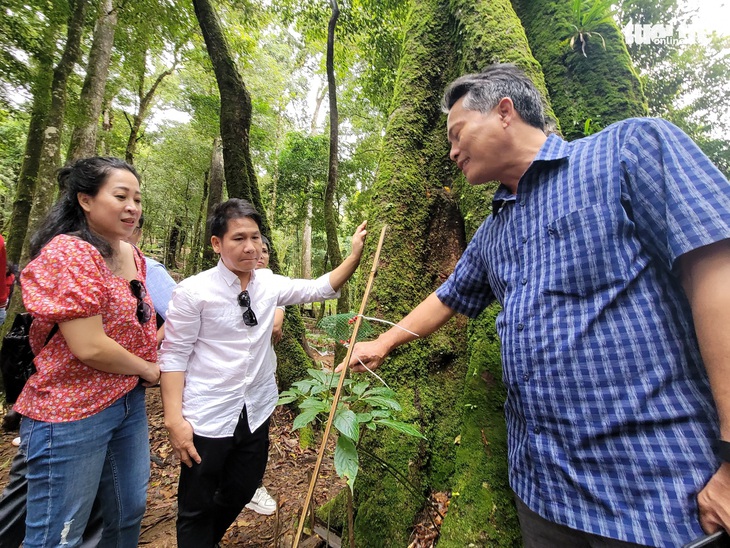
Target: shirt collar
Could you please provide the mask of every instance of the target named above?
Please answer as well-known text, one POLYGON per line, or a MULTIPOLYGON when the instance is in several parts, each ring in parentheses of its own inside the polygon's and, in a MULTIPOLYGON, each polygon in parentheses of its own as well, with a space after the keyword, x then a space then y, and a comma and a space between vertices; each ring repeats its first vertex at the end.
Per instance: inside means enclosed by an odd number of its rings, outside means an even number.
MULTIPOLYGON (((557 134, 553 133, 548 136, 530 165, 529 169, 538 162, 550 162, 562 160, 569 158, 571 150, 571 144, 566 141, 557 134)), ((515 199, 515 197, 508 188, 501 184, 495 193, 492 203, 492 214, 496 215, 506 203, 515 199)))
MULTIPOLYGON (((232 286, 237 283, 239 284, 239 290, 240 288, 240 280, 237 275, 228 269, 225 265, 221 258, 219 260, 216 267, 221 276, 228 285, 228 286, 232 286)), ((253 270, 250 277, 249 284, 254 281, 257 271, 253 270)))

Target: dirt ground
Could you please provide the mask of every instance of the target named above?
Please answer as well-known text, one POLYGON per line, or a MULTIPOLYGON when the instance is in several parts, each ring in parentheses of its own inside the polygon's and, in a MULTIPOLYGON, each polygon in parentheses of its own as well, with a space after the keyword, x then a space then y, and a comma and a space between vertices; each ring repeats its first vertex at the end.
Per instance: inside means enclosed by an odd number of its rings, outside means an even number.
MULTIPOLYGON (((221 547, 268 547, 285 548, 291 546, 309 484, 309 478, 317 457, 317 449, 300 450, 297 432, 291 432, 292 412, 279 407, 272 417, 270 435, 271 440, 269 458, 264 484, 271 495, 278 500, 279 511, 271 516, 263 516, 245 508, 237 520, 229 529, 221 543, 221 547)), ((154 548, 172 548, 176 546, 175 539, 176 494, 179 469, 179 465, 172 453, 163 424, 159 389, 149 389, 147 395, 148 413, 150 420, 151 451, 153 455, 147 509, 142 525, 142 531, 139 545, 154 548)), ((314 495, 315 504, 319 505, 338 493, 344 484, 335 474, 332 461, 333 447, 328 447, 320 472, 320 477, 314 495)), ((11 461, 17 450, 11 443, 17 432, 2 432, 0 439, 0 489, 6 485, 11 461)))

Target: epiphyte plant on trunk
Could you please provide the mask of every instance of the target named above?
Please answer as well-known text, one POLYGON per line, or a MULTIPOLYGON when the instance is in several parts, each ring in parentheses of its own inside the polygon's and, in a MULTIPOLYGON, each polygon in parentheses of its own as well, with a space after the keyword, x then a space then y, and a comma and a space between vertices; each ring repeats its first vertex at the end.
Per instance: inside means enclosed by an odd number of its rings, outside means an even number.
POLYGON ((604 50, 606 49, 605 39, 602 34, 596 30, 600 25, 613 21, 612 0, 573 0, 571 7, 571 17, 570 28, 572 33, 569 39, 569 45, 571 50, 575 48, 576 42, 580 43, 582 54, 587 57, 586 49, 586 44, 593 34, 597 35, 601 39, 604 50))

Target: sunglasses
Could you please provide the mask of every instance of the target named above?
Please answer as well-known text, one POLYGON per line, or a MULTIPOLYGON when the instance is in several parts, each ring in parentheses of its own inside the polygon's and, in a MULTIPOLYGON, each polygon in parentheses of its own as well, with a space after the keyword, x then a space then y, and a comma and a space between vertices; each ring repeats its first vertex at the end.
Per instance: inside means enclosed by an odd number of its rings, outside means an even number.
POLYGON ((143 300, 146 295, 145 287, 141 281, 134 279, 129 282, 130 288, 133 295, 137 300, 136 316, 140 324, 144 324, 151 320, 152 314, 152 310, 149 304, 143 300))
POLYGON ((239 293, 237 298, 239 306, 243 307, 243 312, 242 316, 244 324, 249 327, 256 326, 258 323, 255 315, 253 311, 250 307, 251 303, 249 294, 247 290, 244 290, 239 293))

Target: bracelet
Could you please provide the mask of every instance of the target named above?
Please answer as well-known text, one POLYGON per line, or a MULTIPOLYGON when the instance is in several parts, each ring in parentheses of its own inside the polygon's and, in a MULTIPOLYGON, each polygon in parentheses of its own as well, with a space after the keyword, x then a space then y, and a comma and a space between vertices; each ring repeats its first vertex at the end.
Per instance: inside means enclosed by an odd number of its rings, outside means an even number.
POLYGON ((717 455, 722 461, 730 463, 730 442, 722 440, 717 440, 718 446, 717 455))

